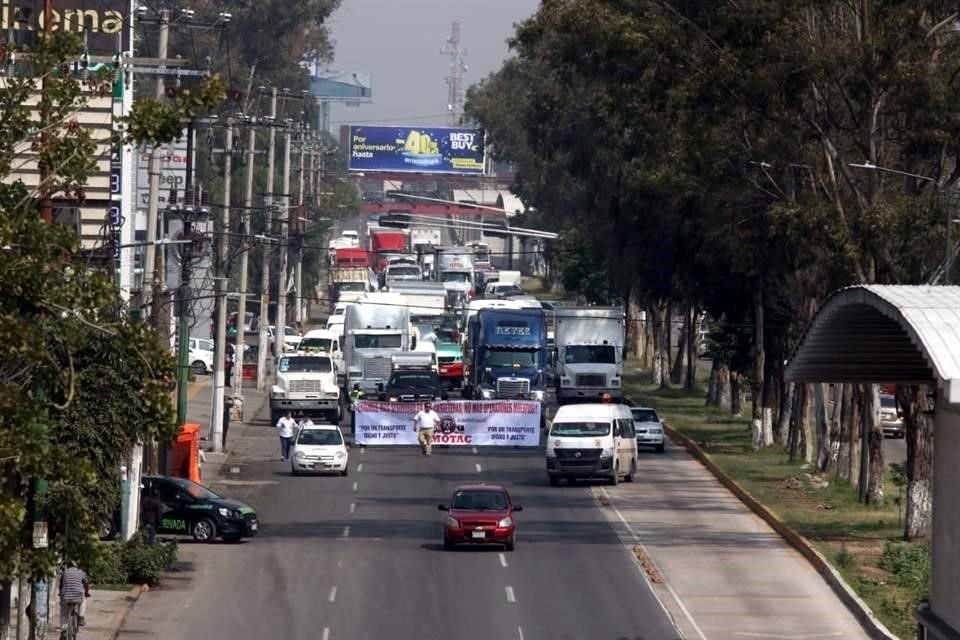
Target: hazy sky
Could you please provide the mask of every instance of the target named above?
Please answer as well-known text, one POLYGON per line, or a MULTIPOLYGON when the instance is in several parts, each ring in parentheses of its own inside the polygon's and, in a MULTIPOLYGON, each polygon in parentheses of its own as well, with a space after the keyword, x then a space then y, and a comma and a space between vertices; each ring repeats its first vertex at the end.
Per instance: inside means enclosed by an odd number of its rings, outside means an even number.
POLYGON ((335 132, 341 124, 357 123, 426 124, 446 125, 447 119, 448 87, 446 81, 450 68, 450 58, 439 53, 451 32, 451 22, 460 22, 461 47, 466 49, 465 61, 468 67, 464 77, 467 87, 500 68, 509 51, 505 41, 514 34, 513 25, 532 15, 539 5, 539 0, 345 0, 329 21, 335 43, 335 59, 329 69, 372 73, 373 103, 356 107, 334 104, 331 109, 331 125, 335 132))

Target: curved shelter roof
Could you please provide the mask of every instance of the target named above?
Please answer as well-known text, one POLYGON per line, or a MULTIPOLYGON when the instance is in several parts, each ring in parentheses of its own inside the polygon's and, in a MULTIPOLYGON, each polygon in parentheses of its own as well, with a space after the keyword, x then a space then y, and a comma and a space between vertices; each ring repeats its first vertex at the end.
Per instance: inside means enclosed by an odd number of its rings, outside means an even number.
POLYGON ((936 384, 945 391, 945 397, 951 403, 960 403, 960 286, 860 285, 841 289, 830 296, 817 313, 787 365, 786 376, 788 380, 802 382, 936 384))

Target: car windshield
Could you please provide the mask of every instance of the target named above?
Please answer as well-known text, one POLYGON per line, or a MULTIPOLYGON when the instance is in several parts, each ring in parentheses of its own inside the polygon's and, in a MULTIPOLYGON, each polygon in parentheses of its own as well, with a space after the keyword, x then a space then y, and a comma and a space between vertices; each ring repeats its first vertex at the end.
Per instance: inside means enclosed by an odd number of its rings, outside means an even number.
POLYGON ((612 345, 576 345, 564 347, 564 363, 569 364, 585 363, 594 364, 616 364, 615 349, 612 345))
POLYGON ((366 284, 362 282, 341 282, 335 284, 335 290, 339 292, 362 292, 366 290, 366 284))
POLYGON ((554 422, 551 428, 550 435, 554 436, 575 437, 593 437, 610 435, 610 423, 606 422, 554 422))
POLYGON ((886 396, 882 395, 880 398, 881 404, 881 408, 890 409, 898 409, 896 398, 893 396, 886 396))
POLYGON ((360 349, 394 348, 401 348, 402 344, 402 336, 399 334, 354 334, 354 347, 360 349))
POLYGON ((424 372, 422 373, 408 373, 396 374, 390 378, 389 384, 390 388, 399 389, 430 388, 438 387, 438 375, 431 372, 424 372))
POLYGON ((201 485, 186 479, 177 479, 174 483, 178 485, 179 489, 185 492, 195 499, 200 500, 222 499, 222 497, 201 485))
POLYGON ((332 350, 333 340, 328 338, 315 338, 303 338, 300 342, 298 349, 301 351, 309 351, 328 352, 332 350))
POLYGON ((440 274, 441 282, 455 282, 470 283, 470 275, 468 272, 446 271, 440 274))
POLYGON ((296 444, 311 445, 339 445, 343 443, 343 439, 339 430, 331 429, 305 429, 300 431, 296 444))
POLYGON ((482 367, 508 367, 527 368, 540 366, 540 352, 535 350, 513 350, 489 349, 484 352, 482 363, 482 367))
POLYGON ((500 491, 478 490, 465 490, 454 493, 452 508, 466 510, 501 510, 506 509, 507 505, 506 495, 500 491))
POLYGON ((632 414, 635 422, 659 422, 659 419, 655 411, 651 409, 633 409, 632 414))
POLYGON ((332 371, 332 365, 330 359, 325 357, 299 356, 287 356, 280 359, 278 366, 279 373, 296 372, 325 373, 332 371))
POLYGON ((392 266, 388 268, 387 277, 407 276, 422 277, 422 272, 417 266, 392 266))

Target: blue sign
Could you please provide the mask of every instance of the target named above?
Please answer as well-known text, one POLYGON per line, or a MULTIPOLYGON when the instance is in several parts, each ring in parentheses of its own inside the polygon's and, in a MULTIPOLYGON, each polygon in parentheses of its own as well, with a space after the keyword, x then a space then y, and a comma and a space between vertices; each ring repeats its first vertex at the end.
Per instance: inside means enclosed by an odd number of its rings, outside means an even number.
POLYGON ((460 174, 482 174, 484 167, 484 136, 482 130, 467 128, 441 128, 374 126, 351 126, 349 130, 349 169, 353 171, 373 171, 460 174))

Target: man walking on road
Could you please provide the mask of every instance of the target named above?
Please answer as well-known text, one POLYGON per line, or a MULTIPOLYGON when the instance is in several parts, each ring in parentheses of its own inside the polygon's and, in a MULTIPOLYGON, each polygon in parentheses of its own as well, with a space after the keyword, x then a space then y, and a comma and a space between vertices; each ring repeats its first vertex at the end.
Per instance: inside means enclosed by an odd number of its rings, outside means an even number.
POLYGON ((281 461, 288 460, 290 451, 291 443, 295 434, 294 432, 297 425, 296 421, 293 419, 291 411, 287 411, 284 416, 279 419, 276 426, 281 443, 281 461))
POLYGON ((426 456, 430 456, 432 451, 432 442, 435 429, 440 425, 440 419, 437 413, 433 410, 430 402, 426 402, 423 409, 414 416, 414 429, 418 436, 418 441, 421 447, 422 454, 426 456))

